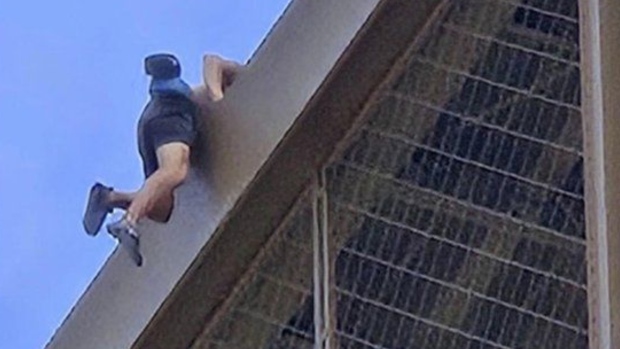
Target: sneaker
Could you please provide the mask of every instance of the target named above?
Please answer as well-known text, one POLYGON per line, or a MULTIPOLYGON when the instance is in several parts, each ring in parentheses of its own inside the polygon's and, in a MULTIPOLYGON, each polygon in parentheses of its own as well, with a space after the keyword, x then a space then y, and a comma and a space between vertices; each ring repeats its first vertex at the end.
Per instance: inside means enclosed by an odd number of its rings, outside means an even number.
POLYGON ((140 250, 140 241, 139 236, 136 231, 125 219, 121 219, 121 220, 107 225, 106 227, 109 234, 118 240, 120 244, 129 254, 131 258, 139 268, 142 264, 143 260, 140 250))
POLYGON ((100 183, 97 183, 92 186, 89 195, 87 205, 83 218, 83 225, 87 234, 94 236, 99 232, 107 214, 112 212, 112 207, 108 206, 106 201, 109 194, 113 189, 105 186, 100 183))

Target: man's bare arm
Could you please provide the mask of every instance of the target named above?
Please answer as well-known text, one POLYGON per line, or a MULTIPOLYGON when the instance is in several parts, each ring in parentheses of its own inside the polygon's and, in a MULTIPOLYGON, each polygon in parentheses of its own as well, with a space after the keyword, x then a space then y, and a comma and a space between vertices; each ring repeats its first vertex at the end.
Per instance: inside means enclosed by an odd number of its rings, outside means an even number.
POLYGON ((244 66, 236 62, 228 60, 216 55, 208 54, 203 57, 203 81, 210 98, 214 101, 218 101, 222 99, 225 91, 234 81, 238 73, 244 66))

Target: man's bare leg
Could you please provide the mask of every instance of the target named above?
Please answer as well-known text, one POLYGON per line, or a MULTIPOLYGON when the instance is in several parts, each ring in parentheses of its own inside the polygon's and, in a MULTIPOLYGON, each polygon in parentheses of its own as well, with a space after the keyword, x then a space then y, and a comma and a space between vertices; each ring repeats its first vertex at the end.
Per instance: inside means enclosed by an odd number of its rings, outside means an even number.
POLYGON ((164 223, 169 220, 174 204, 174 198, 173 193, 174 189, 180 185, 185 178, 189 167, 189 147, 183 143, 171 143, 160 147, 157 151, 159 169, 151 176, 146 180, 144 186, 137 192, 123 192, 111 190, 107 195, 105 203, 108 208, 117 208, 126 210, 129 222, 135 225, 137 221, 146 216, 155 221, 164 223), (133 201, 137 201, 136 205, 133 201))
POLYGON ((140 251, 140 242, 139 233, 136 229, 137 224, 145 217, 150 217, 160 221, 167 221, 171 215, 174 203, 173 191, 186 179, 189 168, 189 146, 181 142, 174 142, 160 146, 156 151, 159 168, 146 180, 143 186, 134 196, 123 219, 107 226, 108 232, 119 240, 121 244, 127 249, 137 266, 141 266, 143 260, 140 251))
POLYGON ((160 146, 156 151, 157 158, 159 167, 151 176, 147 178, 143 186, 136 194, 128 208, 126 218, 129 223, 134 226, 143 218, 147 216, 155 220, 164 222, 168 220, 172 212, 174 201, 173 192, 185 179, 189 170, 190 164, 189 156, 191 151, 187 144, 180 142, 174 142, 160 146))
POLYGON ((167 222, 172 212, 174 201, 173 191, 183 182, 189 169, 189 146, 180 142, 176 142, 163 145, 156 150, 157 158, 159 167, 145 182, 143 186, 136 194, 133 201, 127 210, 127 219, 129 223, 135 226, 142 218, 147 217, 160 222, 167 222))

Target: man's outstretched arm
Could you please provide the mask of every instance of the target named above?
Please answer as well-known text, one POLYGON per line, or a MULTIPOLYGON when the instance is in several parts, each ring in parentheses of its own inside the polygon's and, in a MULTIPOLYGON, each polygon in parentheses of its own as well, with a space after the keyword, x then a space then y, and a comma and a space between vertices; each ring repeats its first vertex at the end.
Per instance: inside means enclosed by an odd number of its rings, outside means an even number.
POLYGON ((203 57, 203 81, 210 98, 214 101, 218 101, 223 98, 226 88, 232 84, 239 72, 244 66, 236 62, 228 60, 216 55, 208 54, 203 57))

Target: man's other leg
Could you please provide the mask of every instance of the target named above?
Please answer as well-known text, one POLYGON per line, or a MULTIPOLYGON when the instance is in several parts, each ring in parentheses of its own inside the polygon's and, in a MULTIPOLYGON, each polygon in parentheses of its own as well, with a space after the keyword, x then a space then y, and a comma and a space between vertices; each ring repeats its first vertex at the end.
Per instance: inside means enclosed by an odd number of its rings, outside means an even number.
POLYGON ((108 203, 111 207, 120 209, 127 210, 131 203, 134 199, 136 195, 136 192, 128 192, 112 191, 108 196, 108 203))

